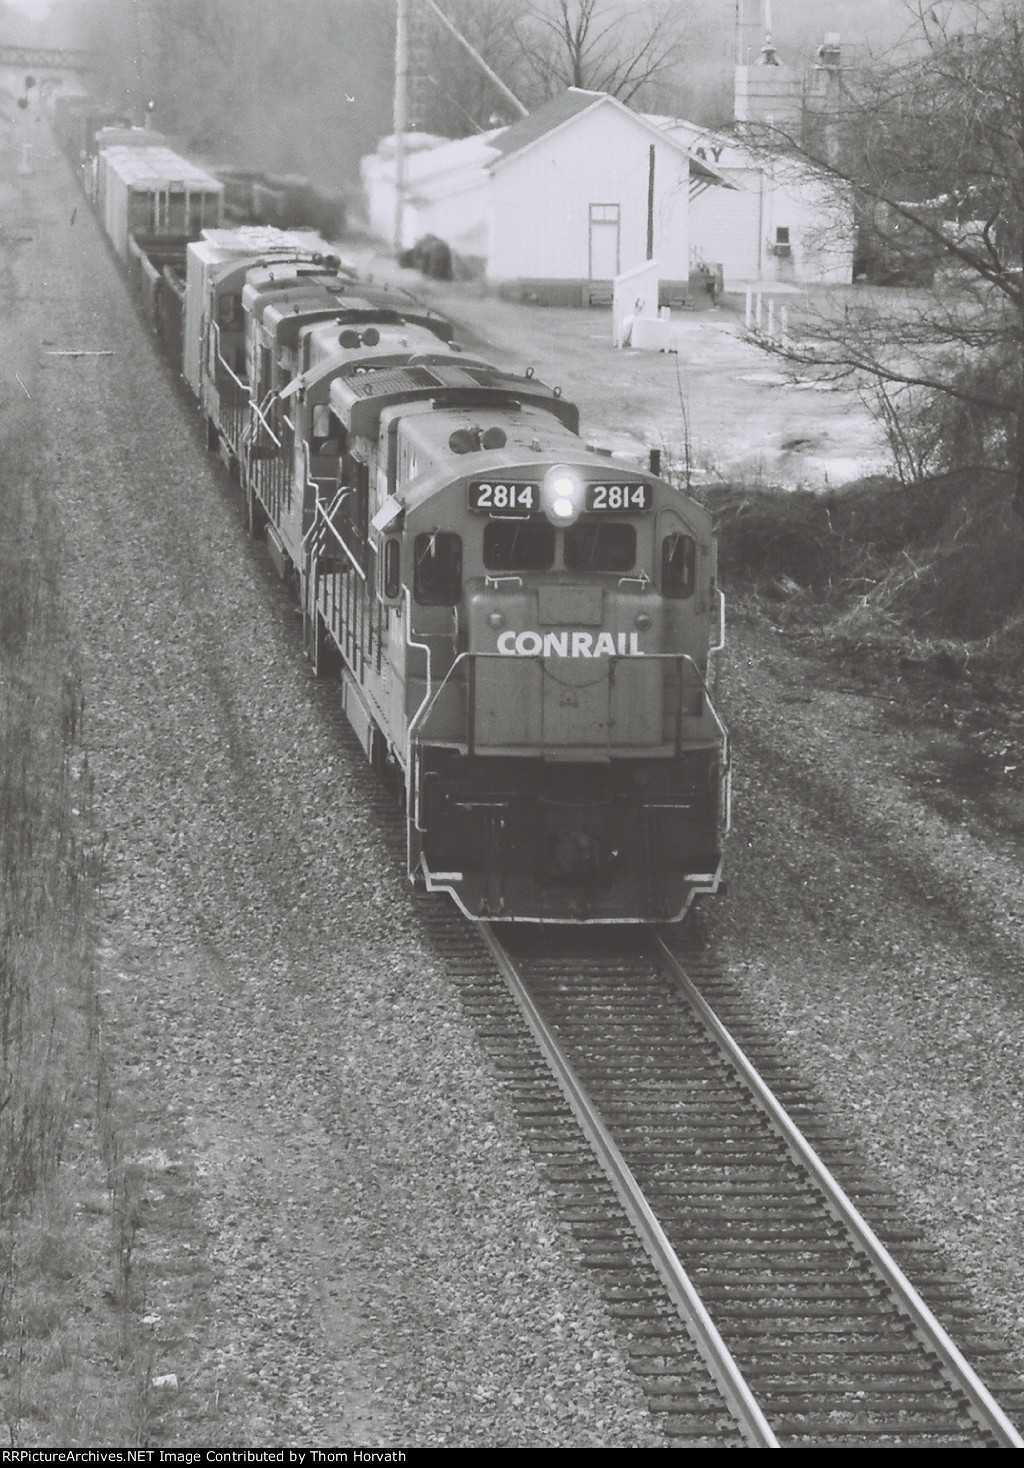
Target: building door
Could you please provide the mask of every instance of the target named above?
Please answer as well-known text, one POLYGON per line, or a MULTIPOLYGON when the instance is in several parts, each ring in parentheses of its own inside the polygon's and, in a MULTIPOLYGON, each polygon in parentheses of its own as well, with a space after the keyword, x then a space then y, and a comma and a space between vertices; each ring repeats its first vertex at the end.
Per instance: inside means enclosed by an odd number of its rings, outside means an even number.
POLYGON ((589 280, 611 280, 620 273, 620 206, 616 203, 591 203, 589 207, 589 280))

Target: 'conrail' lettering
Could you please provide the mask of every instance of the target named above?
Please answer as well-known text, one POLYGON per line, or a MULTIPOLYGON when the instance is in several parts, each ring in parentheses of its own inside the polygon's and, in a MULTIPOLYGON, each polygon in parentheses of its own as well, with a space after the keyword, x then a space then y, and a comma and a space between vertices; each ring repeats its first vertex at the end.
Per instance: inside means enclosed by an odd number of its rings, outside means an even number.
POLYGON ((639 644, 639 634, 635 632, 612 634, 605 631, 596 635, 581 631, 563 631, 544 634, 530 630, 520 632, 506 631, 497 638, 497 651, 503 656, 595 658, 609 656, 643 656, 639 644))

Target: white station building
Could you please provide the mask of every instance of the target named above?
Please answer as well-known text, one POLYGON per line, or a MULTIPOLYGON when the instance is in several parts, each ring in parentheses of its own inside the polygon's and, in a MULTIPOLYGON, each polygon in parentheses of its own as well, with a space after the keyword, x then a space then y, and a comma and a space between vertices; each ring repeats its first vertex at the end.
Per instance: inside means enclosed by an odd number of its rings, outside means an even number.
MULTIPOLYGON (((607 303, 614 277, 656 259, 664 303, 684 298, 692 270, 721 267, 726 290, 776 282, 850 281, 853 261, 853 203, 823 173, 782 155, 767 158, 728 134, 713 134, 681 119, 639 114, 608 94, 571 88, 519 122, 455 142, 416 134, 406 135, 402 247, 409 248, 429 234, 447 242, 461 269, 521 298, 564 304, 607 303)), ((384 138, 376 153, 362 160, 362 175, 370 226, 381 239, 394 241, 396 215, 394 138, 384 138)))

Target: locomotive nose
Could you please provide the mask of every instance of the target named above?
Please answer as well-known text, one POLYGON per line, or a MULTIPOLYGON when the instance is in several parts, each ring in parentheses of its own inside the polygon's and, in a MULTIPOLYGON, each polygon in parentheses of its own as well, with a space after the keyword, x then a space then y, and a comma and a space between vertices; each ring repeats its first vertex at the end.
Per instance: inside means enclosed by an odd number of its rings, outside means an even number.
POLYGON ((555 882, 593 882, 610 879, 611 871, 618 854, 616 850, 606 845, 591 831, 579 827, 566 832, 551 835, 548 846, 547 880, 555 882))
POLYGON ((576 830, 552 839, 549 866, 549 873, 552 877, 580 878, 595 874, 600 864, 600 845, 594 836, 582 830, 576 830))

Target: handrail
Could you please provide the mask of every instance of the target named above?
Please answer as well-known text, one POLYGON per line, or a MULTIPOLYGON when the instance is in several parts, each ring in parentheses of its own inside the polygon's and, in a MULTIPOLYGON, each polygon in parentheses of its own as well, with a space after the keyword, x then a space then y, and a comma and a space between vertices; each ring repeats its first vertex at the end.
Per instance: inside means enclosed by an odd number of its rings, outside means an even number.
POLYGON ((332 535, 337 543, 348 559, 359 578, 365 582, 367 578, 365 572, 353 555, 349 547, 336 528, 330 520, 330 512, 337 500, 337 495, 329 507, 325 507, 321 501, 315 507, 313 523, 303 539, 303 546, 311 538, 315 530, 321 526, 332 535))
MULTIPOLYGON (((430 696, 432 651, 428 644, 413 641, 413 636, 410 589, 406 587, 403 613, 406 645, 423 651, 426 659, 426 690, 424 697, 409 723, 407 740, 410 756, 406 769, 406 807, 417 833, 424 834, 425 830, 420 821, 419 810, 419 759, 415 751, 415 731, 433 701, 430 696)), ((447 681, 447 673, 438 690, 438 694, 447 681)), ((460 653, 452 667, 458 663, 464 655, 460 653)))
POLYGON ((218 322, 211 322, 211 330, 214 335, 214 340, 216 360, 240 390, 248 396, 249 385, 248 381, 239 378, 222 354, 220 347, 220 328, 218 322))
POLYGON ((725 597, 720 588, 716 587, 716 594, 718 598, 719 610, 719 638, 718 642, 709 647, 709 654, 715 654, 723 650, 726 642, 725 623, 725 597))
MULTIPOLYGON (((250 409, 260 421, 264 429, 279 449, 284 445, 269 424, 261 407, 257 403, 255 399, 250 399, 250 409)), ((274 395, 272 388, 267 394, 264 400, 264 406, 268 405, 270 400, 274 395)))
POLYGON ((304 437, 301 442, 304 476, 304 491, 312 490, 315 496, 315 503, 319 505, 324 503, 320 493, 322 481, 313 477, 311 471, 311 457, 308 440, 304 437))
MULTIPOLYGON (((623 654, 608 658, 610 662, 629 662, 633 663, 672 662, 680 665, 687 664, 695 675, 705 696, 707 709, 713 720, 721 739, 724 768, 729 769, 729 739, 728 732, 716 709, 707 684, 691 655, 653 653, 633 656, 623 654)), ((429 690, 409 725, 408 736, 410 746, 413 742, 415 726, 423 722, 460 665, 479 659, 509 661, 507 654, 468 650, 458 653, 432 695, 429 690)), ((545 663, 546 659, 539 654, 517 658, 522 662, 545 663)), ((408 645, 423 646, 409 641, 408 645)))

